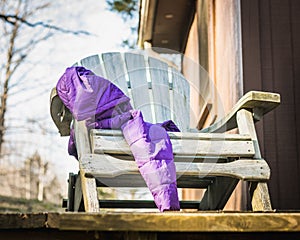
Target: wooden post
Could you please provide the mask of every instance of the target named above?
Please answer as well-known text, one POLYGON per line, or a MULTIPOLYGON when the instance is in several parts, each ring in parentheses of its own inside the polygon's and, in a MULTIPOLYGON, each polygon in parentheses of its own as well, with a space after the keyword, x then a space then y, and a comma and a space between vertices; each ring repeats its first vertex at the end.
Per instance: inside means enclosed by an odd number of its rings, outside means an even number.
MULTIPOLYGON (((255 211, 270 211, 272 210, 267 183, 263 182, 252 182, 250 185, 250 193, 252 197, 252 210, 255 211)), ((258 141, 254 124, 252 112, 243 109, 237 112, 237 122, 240 135, 241 134, 249 134, 251 137, 254 145, 255 151, 254 159, 261 159, 261 155, 258 141)))

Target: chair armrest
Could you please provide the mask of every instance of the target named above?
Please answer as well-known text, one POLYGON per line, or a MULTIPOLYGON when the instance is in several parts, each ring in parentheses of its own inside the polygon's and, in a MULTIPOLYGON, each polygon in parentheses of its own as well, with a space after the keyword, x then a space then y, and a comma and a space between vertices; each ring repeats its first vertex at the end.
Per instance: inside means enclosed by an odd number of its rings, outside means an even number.
POLYGON ((253 114, 254 121, 259 121, 264 115, 272 110, 277 107, 280 103, 280 96, 278 93, 274 93, 257 91, 250 91, 245 94, 235 105, 229 113, 223 118, 218 121, 214 124, 206 128, 200 130, 200 132, 211 132, 209 133, 218 132, 225 132, 229 130, 233 129, 237 127, 236 115, 239 110, 244 109, 250 110, 253 114))

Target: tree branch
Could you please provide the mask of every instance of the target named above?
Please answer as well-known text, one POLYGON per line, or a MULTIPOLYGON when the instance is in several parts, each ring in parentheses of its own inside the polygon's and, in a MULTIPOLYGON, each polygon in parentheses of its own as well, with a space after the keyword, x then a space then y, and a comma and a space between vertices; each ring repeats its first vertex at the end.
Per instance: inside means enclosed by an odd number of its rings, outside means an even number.
POLYGON ((40 26, 45 28, 52 29, 56 31, 57 31, 68 34, 81 35, 91 35, 89 32, 81 30, 75 31, 66 29, 40 21, 34 23, 30 22, 23 18, 18 16, 19 15, 7 15, 0 13, 0 19, 2 19, 8 23, 15 25, 17 21, 18 21, 28 26, 28 27, 32 27, 32 28, 40 26))

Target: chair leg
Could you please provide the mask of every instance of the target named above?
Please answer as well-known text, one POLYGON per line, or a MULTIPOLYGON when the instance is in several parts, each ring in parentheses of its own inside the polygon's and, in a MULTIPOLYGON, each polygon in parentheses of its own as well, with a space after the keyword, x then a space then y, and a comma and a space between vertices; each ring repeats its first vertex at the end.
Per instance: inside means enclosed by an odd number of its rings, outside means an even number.
POLYGON ((208 188, 205 193, 199 205, 199 210, 218 210, 223 209, 235 188, 239 180, 227 177, 216 177, 216 178, 212 184, 208 186, 208 188))
POLYGON ((81 188, 84 204, 84 208, 86 212, 99 212, 100 210, 98 195, 97 190, 96 182, 95 178, 87 178, 83 172, 84 171, 80 171, 80 174, 81 188))
POLYGON ((255 211, 272 211, 271 201, 270 200, 268 188, 267 183, 258 183, 252 182, 250 185, 250 194, 252 198, 251 199, 252 210, 255 211))
MULTIPOLYGON (((239 111, 237 113, 237 121, 238 125, 239 133, 244 134, 249 134, 251 137, 254 145, 255 151, 254 159, 262 159, 261 155, 254 123, 253 119, 253 115, 250 111, 243 109, 239 111)), ((252 182, 250 185, 250 193, 252 197, 251 202, 252 200, 252 207, 253 211, 271 211, 272 207, 268 189, 267 183, 256 183, 252 182)))
POLYGON ((76 179, 74 193, 74 211, 77 212, 83 212, 84 210, 83 197, 81 185, 81 179, 80 174, 76 174, 76 179))
POLYGON ((74 201, 75 191, 76 175, 73 173, 69 173, 68 186, 68 193, 67 210, 69 212, 73 212, 74 210, 74 201))

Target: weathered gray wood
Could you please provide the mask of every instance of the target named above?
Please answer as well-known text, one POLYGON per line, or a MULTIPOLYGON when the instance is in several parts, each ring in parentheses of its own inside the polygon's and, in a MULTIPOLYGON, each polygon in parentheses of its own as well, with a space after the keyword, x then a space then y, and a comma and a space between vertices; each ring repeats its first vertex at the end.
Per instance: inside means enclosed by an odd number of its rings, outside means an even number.
POLYGON ((261 154, 258 139, 257 137, 253 119, 253 113, 247 110, 243 109, 237 112, 237 121, 239 133, 243 134, 247 134, 250 135, 253 142, 253 144, 255 151, 254 159, 261 159, 261 154))
POLYGON ((91 150, 89 141, 89 137, 85 123, 85 121, 78 121, 74 120, 75 137, 76 141, 76 147, 79 160, 80 177, 77 181, 81 182, 81 189, 83 197, 84 203, 84 207, 86 212, 98 212, 99 210, 99 206, 98 195, 96 187, 96 180, 93 178, 86 178, 86 174, 84 168, 81 167, 82 163, 82 161, 86 156, 90 156, 91 150))
POLYGON ((157 59, 151 57, 150 56, 148 60, 149 64, 150 76, 151 78, 152 86, 153 102, 155 114, 155 118, 156 122, 162 122, 168 119, 171 119, 171 113, 170 96, 169 83, 168 64, 161 61, 157 59))
MULTIPOLYGON (((265 181, 269 178, 270 172, 268 165, 261 157, 254 126, 254 121, 260 120, 262 116, 280 104, 280 94, 253 91, 246 94, 239 100, 230 113, 218 122, 206 129, 200 130, 204 133, 188 133, 190 112, 189 105, 190 98, 189 84, 180 72, 161 61, 141 54, 131 53, 107 53, 99 55, 93 55, 82 60, 76 65, 83 65, 97 74, 105 77, 114 83, 127 95, 132 99, 133 107, 142 111, 145 120, 151 122, 161 122, 171 118, 183 132, 179 133, 169 133, 172 142, 177 171, 177 176, 180 187, 208 187, 199 209, 219 209, 223 208, 236 185, 239 179, 250 181, 265 181), (223 132, 238 127, 241 134, 217 134, 214 132, 223 132), (248 109, 250 112, 240 109, 248 109)), ((74 197, 78 196, 75 204, 77 211, 83 196, 86 211, 99 212, 99 203, 97 193, 95 176, 99 185, 109 182, 108 186, 131 186, 135 184, 141 185, 145 184, 138 171, 134 161, 131 152, 120 131, 108 130, 92 130, 89 136, 84 121, 80 122, 74 121, 76 144, 79 158, 80 172, 74 197)), ((256 182, 251 184, 251 190, 253 194, 253 200, 252 204, 254 210, 270 210, 271 206, 266 183, 256 182)), ((56 123, 60 119, 56 118, 56 123)))
MULTIPOLYGON (((251 180, 256 181, 269 179, 270 175, 270 170, 266 162, 262 160, 242 159, 244 160, 239 160, 228 163, 188 163, 176 162, 176 172, 178 176, 185 175, 191 176, 206 177, 224 176, 242 179, 243 180, 251 180)), ((106 154, 101 155, 97 154, 92 154, 90 155, 85 155, 81 160, 81 164, 80 168, 89 176, 98 177, 108 177, 113 178, 120 175, 139 175, 139 171, 134 161, 124 161, 106 154)), ((155 177, 155 173, 153 173, 153 177, 155 177)))
POLYGON ((121 53, 117 52, 113 52, 111 53, 104 53, 101 55, 103 60, 103 64, 105 69, 106 74, 106 78, 115 84, 128 96, 129 96, 128 87, 126 79, 127 72, 125 68, 124 61, 121 55, 121 53))
POLYGON ((145 121, 151 122, 155 122, 155 119, 152 113, 152 104, 150 97, 146 71, 146 67, 145 63, 144 56, 140 54, 130 53, 125 53, 125 61, 127 68, 130 85, 131 89, 132 101, 135 108, 141 110, 145 121))
MULTIPOLYGON (((220 141, 222 140, 227 141, 225 140, 234 141, 252 141, 252 140, 249 134, 239 134, 217 133, 203 133, 196 131, 194 132, 168 132, 168 136, 169 135, 171 139, 182 139, 201 140, 220 141)), ((106 136, 122 137, 123 135, 121 131, 122 130, 108 129, 91 129, 90 132, 91 136, 101 136, 105 137, 106 136)))
POLYGON ((85 123, 85 121, 78 121, 74 120, 74 127, 76 143, 76 147, 79 160, 84 154, 88 154, 91 153, 90 142, 88 132, 85 123))
POLYGON ((280 95, 275 93, 264 92, 256 91, 250 91, 243 96, 226 116, 214 124, 207 128, 201 130, 201 132, 225 132, 229 130, 233 129, 237 127, 236 115, 239 110, 244 109, 251 109, 257 113, 258 112, 260 113, 260 117, 277 107, 280 103, 280 95))
POLYGON ((104 74, 103 65, 101 65, 99 55, 94 55, 87 57, 81 60, 80 63, 77 64, 80 65, 90 70, 95 74, 99 76, 105 77, 104 76, 104 74))
POLYGON ((172 104, 174 115, 174 120, 176 124, 177 124, 181 131, 186 131, 189 129, 190 125, 190 89, 189 84, 182 74, 175 69, 171 67, 171 73, 173 85, 173 106, 172 104))
POLYGON ((83 168, 81 166, 80 169, 80 173, 81 185, 83 196, 84 204, 84 208, 86 212, 98 212, 100 211, 98 197, 96 182, 95 178, 88 178, 85 176, 85 172, 83 168))
POLYGON ((124 53, 124 61, 121 53, 114 52, 112 53, 105 53, 101 55, 93 55, 83 59, 75 65, 81 65, 91 70, 96 74, 105 77, 117 85, 122 91, 133 99, 132 104, 135 108, 142 110, 145 120, 151 122, 161 122, 170 119, 174 120, 181 130, 187 130, 189 127, 189 85, 185 78, 176 70, 171 68, 172 82, 174 83, 169 83, 168 65, 162 61, 149 57, 149 73, 151 77, 149 83, 147 77, 147 70, 148 66, 144 65, 147 57, 141 54, 131 53, 124 53), (172 91, 169 90, 169 85, 171 84, 173 87, 172 91), (174 101, 170 102, 170 93, 174 101), (128 75, 129 81, 128 83, 126 77, 128 75), (100 59, 101 57, 103 61, 103 64, 100 59), (153 115, 153 111, 156 113, 153 115))
MULTIPOLYGON (((225 158, 232 157, 253 157, 254 151, 253 145, 251 140, 245 136, 228 134, 224 135, 217 134, 216 136, 209 134, 208 135, 196 133, 175 133, 169 133, 171 139, 174 156, 179 158, 188 156, 196 158, 213 157, 225 158)), ((114 131, 115 134, 111 135, 105 135, 109 131, 97 130, 93 130, 91 136, 91 144, 92 152, 102 154, 100 153, 123 154, 132 155, 130 148, 120 132, 114 131), (102 131, 103 135, 100 135, 102 131)))
MULTIPOLYGON (((215 182, 209 186, 199 206, 199 209, 222 209, 225 205, 231 194, 238 182, 236 179, 224 178, 216 178, 215 182)), ((239 128, 239 134, 248 134, 251 136, 254 146, 255 152, 254 159, 261 159, 258 141, 256 135, 252 113, 243 109, 232 115, 237 117, 236 123, 239 128)), ((255 182, 253 186, 257 186, 257 188, 252 187, 253 191, 253 204, 252 202, 253 209, 262 211, 263 210, 272 210, 271 206, 270 199, 266 183, 259 183, 255 182)), ((263 94, 264 98, 267 97, 263 94)), ((239 109, 239 107, 236 108, 239 109)))
MULTIPOLYGON (((242 134, 249 134, 251 137, 254 145, 255 151, 254 159, 261 159, 261 155, 257 136, 254 124, 253 116, 251 112, 247 110, 243 109, 237 112, 237 120, 239 132, 242 134)), ((271 210, 272 208, 267 184, 264 182, 262 183, 255 183, 254 182, 252 186, 250 186, 251 190, 252 200, 252 209, 255 211, 262 211, 271 210)))

